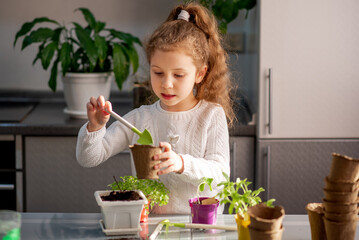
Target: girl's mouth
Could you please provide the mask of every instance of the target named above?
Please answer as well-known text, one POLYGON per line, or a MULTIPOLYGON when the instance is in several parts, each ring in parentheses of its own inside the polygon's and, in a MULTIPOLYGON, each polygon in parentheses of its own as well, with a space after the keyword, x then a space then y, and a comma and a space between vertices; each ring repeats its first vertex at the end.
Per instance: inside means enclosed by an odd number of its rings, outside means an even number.
POLYGON ((169 100, 175 97, 175 95, 161 93, 162 97, 167 100, 169 100))

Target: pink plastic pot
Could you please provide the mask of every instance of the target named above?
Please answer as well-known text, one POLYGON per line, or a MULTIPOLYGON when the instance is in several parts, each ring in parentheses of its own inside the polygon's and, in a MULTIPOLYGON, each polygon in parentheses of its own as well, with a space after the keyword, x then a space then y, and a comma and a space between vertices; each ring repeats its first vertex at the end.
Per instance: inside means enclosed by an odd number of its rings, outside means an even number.
MULTIPOLYGON (((189 200, 189 204, 191 208, 192 219, 192 223, 206 224, 210 224, 212 225, 216 224, 217 216, 217 209, 219 205, 218 199, 216 204, 212 204, 206 205, 197 204, 197 198, 192 198, 190 199, 189 200)), ((200 201, 206 199, 208 198, 206 197, 202 197, 201 196, 200 201)))

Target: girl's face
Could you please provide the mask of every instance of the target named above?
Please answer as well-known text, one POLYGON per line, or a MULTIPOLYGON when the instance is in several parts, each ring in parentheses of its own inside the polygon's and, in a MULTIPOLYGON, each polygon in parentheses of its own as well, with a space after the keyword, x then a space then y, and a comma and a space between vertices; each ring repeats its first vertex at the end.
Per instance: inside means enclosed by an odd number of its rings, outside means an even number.
POLYGON ((165 110, 175 112, 188 110, 194 107, 198 102, 193 93, 194 84, 201 82, 207 70, 207 66, 202 67, 199 72, 193 62, 193 59, 182 51, 177 50, 175 51, 168 51, 156 50, 151 59, 150 71, 151 75, 151 84, 154 92, 160 100, 161 107, 165 110))

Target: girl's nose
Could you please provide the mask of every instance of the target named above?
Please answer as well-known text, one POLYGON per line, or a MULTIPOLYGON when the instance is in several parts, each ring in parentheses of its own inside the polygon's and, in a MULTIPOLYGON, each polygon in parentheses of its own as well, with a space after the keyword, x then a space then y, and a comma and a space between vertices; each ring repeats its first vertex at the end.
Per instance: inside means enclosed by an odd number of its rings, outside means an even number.
POLYGON ((162 87, 166 89, 171 88, 173 87, 173 83, 171 78, 169 76, 165 76, 164 78, 163 76, 162 83, 162 87))

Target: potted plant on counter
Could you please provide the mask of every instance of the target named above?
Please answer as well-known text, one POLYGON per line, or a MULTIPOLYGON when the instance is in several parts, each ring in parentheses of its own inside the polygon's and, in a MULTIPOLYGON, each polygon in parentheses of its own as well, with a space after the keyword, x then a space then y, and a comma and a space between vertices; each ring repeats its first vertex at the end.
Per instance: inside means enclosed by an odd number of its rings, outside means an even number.
POLYGON ((206 186, 208 186, 211 192, 212 190, 212 186, 213 178, 209 178, 203 177, 200 181, 197 188, 197 196, 198 197, 189 199, 189 203, 191 210, 192 219, 192 223, 209 224, 216 224, 217 216, 217 209, 219 205, 219 200, 214 197, 200 197, 200 192, 203 192, 206 186))
POLYGON ((16 34, 14 42, 14 48, 19 38, 23 37, 21 51, 33 44, 38 44, 38 52, 33 62, 34 65, 39 59, 44 70, 47 70, 52 63, 50 77, 48 83, 51 90, 55 92, 57 85, 57 75, 61 70, 64 87, 64 94, 67 105, 65 112, 74 117, 81 118, 86 117, 86 104, 91 96, 103 95, 107 99, 109 98, 111 83, 114 75, 117 86, 121 91, 122 85, 129 75, 131 68, 133 73, 137 71, 139 63, 139 59, 135 44, 142 45, 139 39, 131 34, 112 29, 106 28, 106 23, 101 21, 97 21, 91 11, 86 8, 79 8, 74 11, 81 11, 88 25, 83 27, 79 23, 73 22, 72 27, 68 27, 46 17, 35 18, 33 21, 24 23, 21 28, 16 34), (33 28, 42 23, 45 27, 33 28), (53 25, 52 29, 47 26, 53 25))
POLYGON ((119 190, 123 191, 128 190, 141 190, 148 200, 148 202, 145 206, 142 211, 141 218, 141 222, 148 222, 148 215, 151 208, 156 204, 160 206, 166 205, 169 200, 169 191, 165 185, 158 179, 139 179, 134 176, 123 176, 125 177, 120 177, 121 181, 117 181, 114 176, 115 181, 109 185, 113 190, 119 190))
MULTIPOLYGON (((250 223, 250 218, 247 212, 249 207, 254 206, 262 202, 261 198, 259 196, 260 193, 264 191, 263 187, 253 191, 247 187, 252 183, 246 180, 248 179, 241 180, 237 177, 236 182, 231 182, 229 176, 223 172, 223 176, 225 177, 225 181, 220 182, 217 186, 219 187, 223 187, 221 191, 216 195, 220 200, 220 204, 229 204, 228 211, 231 215, 234 211, 235 215, 235 219, 237 223, 238 231, 238 240, 249 240, 250 238, 249 231, 248 227, 250 223)), ((266 202, 266 206, 272 206, 272 203, 276 200, 271 199, 266 202)))
POLYGON ((141 231, 140 222, 140 217, 144 204, 147 204, 148 202, 145 196, 142 192, 138 190, 132 191, 96 191, 94 195, 97 203, 100 206, 103 218, 100 222, 102 229, 105 234, 110 235, 116 231, 116 234, 135 234, 141 231))

